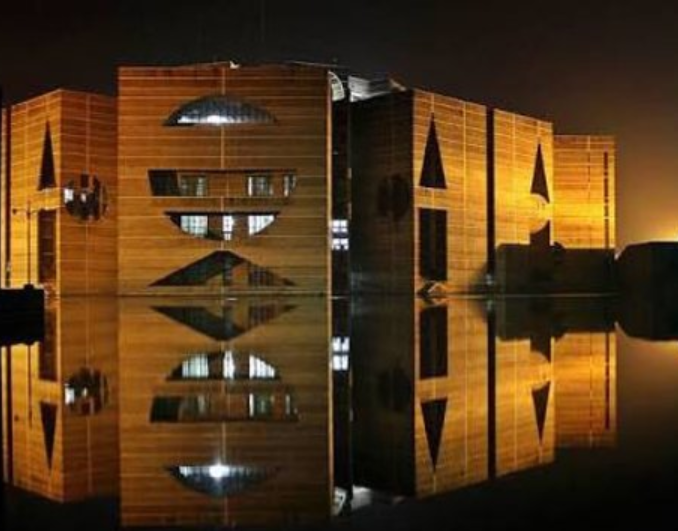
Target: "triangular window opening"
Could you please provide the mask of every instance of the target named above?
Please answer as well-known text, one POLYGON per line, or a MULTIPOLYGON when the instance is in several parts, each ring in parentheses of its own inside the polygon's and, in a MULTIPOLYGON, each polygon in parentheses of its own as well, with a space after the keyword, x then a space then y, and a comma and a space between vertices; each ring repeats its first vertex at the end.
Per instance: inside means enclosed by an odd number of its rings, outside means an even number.
POLYGON ((56 187, 56 180, 53 147, 49 123, 46 124, 44 139, 40 171, 39 177, 38 190, 42 190, 56 187))
POLYGON ((420 183, 421 187, 444 189, 446 188, 446 180, 434 118, 432 116, 430 124, 425 150, 420 183))
POLYGON ((47 462, 50 469, 52 468, 54 446, 55 440, 57 416, 57 405, 47 403, 40 401, 40 409, 43 432, 47 462))
POLYGON ((550 382, 547 382, 539 387, 532 390, 532 396, 540 441, 543 441, 543 435, 546 419, 550 388, 550 382))
POLYGON ((550 198, 548 190, 548 184, 545 169, 541 147, 539 144, 537 151, 536 159, 531 186, 530 193, 541 197, 548 203, 550 203, 550 198))
POLYGON ((447 399, 440 399, 421 403, 424 424, 428 445, 430 455, 434 470, 436 470, 441 439, 444 425, 447 403, 447 399))

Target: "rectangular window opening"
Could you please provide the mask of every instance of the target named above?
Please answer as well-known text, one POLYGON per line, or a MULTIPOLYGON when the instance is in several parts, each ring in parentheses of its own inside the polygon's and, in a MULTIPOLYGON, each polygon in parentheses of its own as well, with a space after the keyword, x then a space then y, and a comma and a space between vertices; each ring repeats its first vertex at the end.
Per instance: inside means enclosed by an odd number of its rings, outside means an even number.
POLYGON ((179 188, 181 196, 196 197, 206 197, 208 194, 208 180, 206 175, 181 175, 179 179, 179 188))
POLYGON ((425 209, 419 209, 419 256, 420 276, 424 279, 432 281, 447 281, 447 212, 443 210, 425 209))
POLYGON ((448 311, 446 306, 437 306, 424 309, 420 314, 419 331, 420 335, 419 339, 420 349, 420 379, 446 376, 448 373, 448 311))
POLYGON ((283 193, 284 197, 289 197, 292 193, 296 187, 296 176, 292 174, 287 174, 283 176, 283 193))
POLYGON ((274 195, 273 179, 271 175, 263 174, 257 175, 249 175, 247 179, 247 192, 249 197, 270 197, 274 195))

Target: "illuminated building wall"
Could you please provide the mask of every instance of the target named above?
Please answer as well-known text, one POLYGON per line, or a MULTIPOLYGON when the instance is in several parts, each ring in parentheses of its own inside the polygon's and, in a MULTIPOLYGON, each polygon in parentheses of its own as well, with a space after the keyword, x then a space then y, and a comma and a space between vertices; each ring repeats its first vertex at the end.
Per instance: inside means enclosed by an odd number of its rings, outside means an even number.
POLYGON ((124 67, 119 70, 120 156, 119 293, 230 293, 247 291, 328 292, 330 279, 330 245, 329 241, 331 109, 327 69, 292 65, 232 67, 228 63, 169 68, 151 67, 124 67))
MULTIPOLYGON (((3 246, 3 266, 9 257, 11 272, 9 286, 16 287, 27 283, 40 284, 59 294, 116 293, 116 221, 115 202, 117 175, 116 134, 116 101, 112 98, 86 93, 58 90, 13 106, 11 111, 11 207, 8 213, 5 208, 6 180, 3 166, 3 227, 8 221, 11 226, 11 255, 7 257, 3 246)), ((8 124, 3 120, 5 132, 8 124)))
POLYGON ((484 107, 452 98, 416 90, 379 97, 357 104, 354 112, 352 202, 352 279, 355 290, 367 292, 384 291, 411 293, 420 290, 467 291, 475 289, 484 279, 487 222, 486 213, 485 147, 486 119, 484 107))
POLYGON ((352 201, 352 278, 354 290, 365 292, 385 291, 400 292, 458 293, 497 288, 501 291, 518 291, 537 286, 543 289, 552 288, 553 174, 553 128, 550 123, 422 91, 415 90, 384 96, 357 104, 354 114, 352 201))
MULTIPOLYGON (((118 495, 118 484, 117 307, 109 300, 70 298, 48 307, 45 319, 45 340, 39 344, 14 346, 5 349, 3 368, 10 359, 11 393, 3 400, 4 444, 6 463, 4 470, 7 483, 52 500, 63 502, 118 495), (9 409, 12 417, 11 427, 6 423, 9 409)), ((3 370, 3 391, 8 388, 7 374, 3 370)))
POLYGON ((417 495, 422 496, 436 494, 474 484, 487 479, 490 447, 488 437, 489 410, 487 397, 488 383, 488 328, 483 309, 473 301, 456 301, 433 305, 418 301, 415 319, 415 372, 417 376, 415 387, 414 434, 417 495))
POLYGON ((496 268, 494 280, 501 291, 519 291, 547 287, 552 279, 551 272, 551 246, 553 227, 553 206, 557 200, 553 187, 553 124, 532 118, 494 109, 492 120, 492 134, 488 135, 493 153, 493 170, 487 173, 494 191, 494 197, 487 210, 493 210, 494 238, 496 268))
POLYGON ((554 204, 554 240, 565 249, 558 252, 557 282, 565 291, 591 291, 612 286, 616 242, 615 233, 616 221, 615 198, 615 141, 611 136, 557 136, 554 141, 555 176, 554 183, 556 200, 554 204))
POLYGON ((290 64, 240 67, 229 62, 178 67, 121 67, 117 99, 61 90, 12 106, 12 206, 3 218, 11 220, 11 286, 33 281, 63 293, 113 292, 139 294, 323 293, 353 291, 366 293, 549 292, 610 291, 615 241, 615 146, 612 137, 555 135, 552 123, 424 91, 406 88, 391 80, 363 80, 321 65, 290 64))
POLYGON ((327 298, 281 297, 223 301, 219 299, 127 299, 120 304, 120 361, 127 369, 120 376, 121 521, 124 526, 196 525, 219 526, 279 525, 323 520, 331 516, 332 486, 329 319, 327 298))
POLYGON ((518 339, 504 340, 497 338, 496 343, 496 449, 496 475, 500 476, 552 462, 554 458, 556 422, 555 415, 557 404, 554 398, 557 384, 554 380, 552 367, 548 358, 528 339, 518 339))
POLYGON ((578 332, 566 335, 554 342, 554 371, 557 382, 556 393, 556 438, 558 447, 571 448, 579 448, 613 446, 616 442, 616 335, 614 331, 606 332, 578 332))
POLYGON ((554 182, 557 201, 554 206, 554 239, 568 249, 603 249, 615 251, 615 234, 616 221, 615 202, 615 142, 612 137, 600 136, 566 136, 556 135, 554 141, 555 178, 554 182))

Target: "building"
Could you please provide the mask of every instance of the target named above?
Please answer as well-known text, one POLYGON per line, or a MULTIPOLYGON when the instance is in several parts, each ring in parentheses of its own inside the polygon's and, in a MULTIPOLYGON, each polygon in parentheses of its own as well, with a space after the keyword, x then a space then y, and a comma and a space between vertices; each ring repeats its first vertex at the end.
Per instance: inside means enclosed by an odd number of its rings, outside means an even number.
POLYGON ((58 90, 12 106, 3 113, 3 136, 2 223, 4 228, 2 242, 3 287, 14 287, 26 284, 39 284, 59 295, 114 294, 117 289, 117 218, 116 214, 117 160, 116 98, 78 92, 58 90))
POLYGON ((172 67, 121 67, 116 98, 59 91, 11 107, 6 113, 4 143, 11 160, 3 180, 3 218, 9 227, 3 237, 4 287, 37 282, 59 293, 179 294, 308 293, 418 293, 430 296, 470 292, 599 291, 612 289, 612 263, 614 256, 614 140, 608 137, 558 136, 550 122, 417 89, 409 89, 389 79, 364 80, 333 66, 295 63, 244 67, 231 62, 172 67))
POLYGON ((507 292, 612 290, 612 266, 614 255, 614 141, 608 137, 554 137, 552 123, 418 90, 383 95, 356 104, 353 116, 352 242, 352 281, 355 291, 438 294, 491 291, 507 292))

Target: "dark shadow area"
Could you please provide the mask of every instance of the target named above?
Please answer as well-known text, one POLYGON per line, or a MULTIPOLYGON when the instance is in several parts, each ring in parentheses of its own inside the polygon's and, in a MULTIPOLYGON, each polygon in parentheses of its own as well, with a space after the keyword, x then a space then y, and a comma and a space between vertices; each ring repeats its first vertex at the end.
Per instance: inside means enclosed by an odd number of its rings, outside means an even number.
POLYGON ((444 189, 447 188, 446 179, 436 128, 435 118, 431 116, 429 128, 424 155, 424 160, 420 180, 420 186, 428 188, 444 189))
POLYGON ((209 336, 214 339, 227 341, 235 338, 251 329, 261 325, 295 308, 294 305, 285 304, 274 302, 261 302, 242 307, 228 304, 223 306, 217 305, 213 307, 193 306, 154 306, 156 311, 198 332, 209 336))
POLYGON ((231 251, 216 251, 158 280, 150 285, 155 287, 172 286, 203 286, 209 284, 226 287, 241 288, 280 286, 293 286, 294 283, 275 274, 267 268, 255 264, 231 251))
POLYGON ((678 244, 671 242, 652 242, 628 246, 619 257, 617 264, 620 288, 621 292, 618 313, 620 325, 628 335, 639 338, 668 340, 678 338, 678 244))
POLYGON ((23 289, 6 289, 0 290, 0 346, 7 346, 20 343, 31 344, 42 339, 45 327, 45 306, 43 290, 28 287, 23 289))
POLYGON ((514 294, 532 294, 539 293, 562 294, 588 294, 615 293, 617 289, 614 255, 614 250, 598 249, 567 249, 557 243, 549 246, 547 232, 550 228, 548 223, 541 232, 532 235, 532 245, 508 244, 500 245, 497 249, 497 289, 499 293, 514 294))

